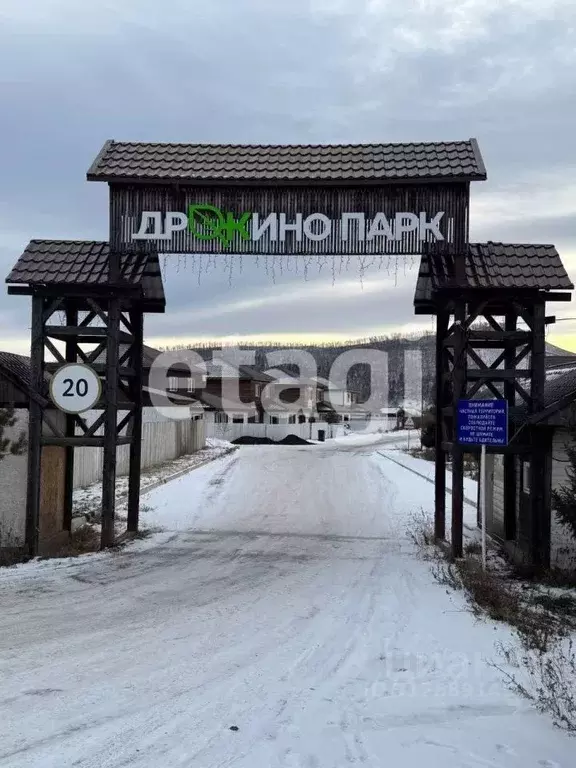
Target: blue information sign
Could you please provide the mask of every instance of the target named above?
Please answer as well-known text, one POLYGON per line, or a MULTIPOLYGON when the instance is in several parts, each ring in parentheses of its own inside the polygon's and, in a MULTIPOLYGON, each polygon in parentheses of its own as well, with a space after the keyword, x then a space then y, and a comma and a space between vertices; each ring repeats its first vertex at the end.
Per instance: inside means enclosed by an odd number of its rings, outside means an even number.
POLYGON ((506 446, 508 442, 508 405, 506 400, 479 400, 460 400, 458 404, 458 413, 457 436, 459 444, 478 445, 506 446))

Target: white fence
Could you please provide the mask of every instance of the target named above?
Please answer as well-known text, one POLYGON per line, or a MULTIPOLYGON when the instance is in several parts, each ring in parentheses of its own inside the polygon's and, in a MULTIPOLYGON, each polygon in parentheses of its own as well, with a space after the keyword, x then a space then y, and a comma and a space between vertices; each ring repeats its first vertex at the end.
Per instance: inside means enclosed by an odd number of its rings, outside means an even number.
POLYGON ((319 431, 324 431, 325 440, 342 436, 349 432, 360 432, 365 431, 369 432, 388 431, 389 427, 386 420, 374 420, 372 421, 353 421, 342 424, 331 424, 324 422, 319 422, 299 424, 269 424, 247 423, 221 423, 207 422, 206 428, 208 437, 213 437, 229 441, 233 441, 241 437, 247 436, 259 438, 269 438, 274 441, 279 441, 289 435, 293 435, 308 440, 319 440, 319 431))
MULTIPOLYGON (((205 446, 206 436, 205 423, 202 419, 193 421, 189 420, 178 420, 152 421, 143 424, 142 433, 142 454, 141 467, 145 469, 199 450, 205 446)), ((103 449, 84 447, 75 449, 74 472, 74 488, 83 487, 99 481, 102 477, 103 449)), ((117 474, 120 476, 128 474, 129 466, 129 445, 117 447, 117 474)))

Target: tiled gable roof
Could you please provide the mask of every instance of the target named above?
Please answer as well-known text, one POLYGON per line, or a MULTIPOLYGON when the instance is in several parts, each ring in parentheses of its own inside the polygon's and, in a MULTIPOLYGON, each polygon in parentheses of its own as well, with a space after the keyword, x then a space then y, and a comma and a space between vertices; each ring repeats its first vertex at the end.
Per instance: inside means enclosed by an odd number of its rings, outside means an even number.
MULTIPOLYGON (((486 243, 470 243, 465 265, 466 287, 471 288, 511 289, 570 290, 574 288, 554 245, 526 244, 486 243)), ((422 256, 414 300, 415 306, 425 309, 427 305, 432 306, 434 292, 453 283, 454 277, 454 256, 446 254, 430 253, 422 256)))
MULTIPOLYGON (((77 285, 94 285, 107 283, 109 251, 109 243, 101 241, 50 240, 31 240, 6 279, 7 283, 15 284, 38 285, 72 284, 77 285)), ((157 255, 148 253, 123 253, 120 258, 122 279, 134 284, 141 284, 144 298, 163 304, 165 300, 159 263, 157 255)))
POLYGON ((466 141, 418 143, 387 143, 344 145, 233 145, 170 143, 106 142, 87 174, 88 180, 103 181, 115 179, 168 181, 177 180, 196 182, 262 182, 279 180, 292 181, 365 181, 458 180, 481 180, 487 177, 476 139, 466 141))

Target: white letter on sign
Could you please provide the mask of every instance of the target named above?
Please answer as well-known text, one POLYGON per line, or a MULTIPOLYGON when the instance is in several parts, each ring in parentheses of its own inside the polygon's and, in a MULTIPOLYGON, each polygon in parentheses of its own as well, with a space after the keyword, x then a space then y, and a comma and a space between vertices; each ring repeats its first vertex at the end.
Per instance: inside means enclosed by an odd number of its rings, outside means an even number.
POLYGON ((286 222, 286 213, 280 213, 280 241, 285 243, 286 237, 286 232, 291 231, 295 232, 296 239, 299 243, 302 239, 302 230, 303 226, 301 213, 297 213, 295 223, 289 224, 286 222))
POLYGON ((427 241, 427 233, 430 232, 436 240, 443 241, 444 237, 441 232, 439 227, 441 219, 444 215, 444 212, 437 213, 431 221, 427 222, 426 212, 420 212, 420 241, 427 241))
POLYGON ((270 213, 260 225, 260 215, 254 212, 252 222, 252 241, 259 241, 268 229, 270 232, 269 238, 271 242, 276 242, 278 238, 278 217, 276 213, 270 213))
POLYGON ((168 211, 166 214, 165 219, 165 228, 164 228, 166 239, 170 239, 172 237, 172 233, 176 231, 183 231, 188 225, 188 218, 185 213, 168 211))
POLYGON ((415 214, 407 212, 400 212, 396 214, 395 221, 395 226, 394 230, 395 234, 395 239, 398 241, 402 240, 405 233, 412 232, 418 228, 419 223, 419 219, 415 214))
POLYGON ((171 235, 162 234, 162 220, 160 212, 155 212, 143 211, 139 231, 132 236, 132 240, 169 240, 171 235), (152 224, 152 232, 148 233, 147 231, 151 220, 152 224))
POLYGON ((378 236, 384 236, 390 239, 394 239, 390 225, 384 213, 380 212, 376 214, 368 232, 367 239, 372 240, 378 236))
POLYGON ((317 213, 309 216, 304 220, 303 229, 307 238, 313 241, 320 241, 326 239, 330 236, 332 229, 332 221, 324 214, 317 213), (321 231, 315 232, 312 228, 312 226, 315 222, 319 222, 321 231))
POLYGON ((342 213, 342 241, 346 243, 349 239, 351 222, 355 221, 357 223, 358 239, 360 242, 365 240, 365 213, 342 213))

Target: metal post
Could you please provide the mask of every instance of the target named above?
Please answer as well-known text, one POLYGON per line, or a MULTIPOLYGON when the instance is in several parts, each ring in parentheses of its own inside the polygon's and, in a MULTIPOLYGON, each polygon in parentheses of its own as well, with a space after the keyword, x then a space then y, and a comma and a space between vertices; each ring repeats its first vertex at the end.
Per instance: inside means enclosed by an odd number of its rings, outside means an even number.
POLYGON ((118 359, 119 345, 119 326, 120 316, 119 299, 111 298, 108 305, 108 328, 106 370, 105 391, 106 401, 105 408, 106 415, 105 420, 103 462, 101 548, 111 547, 115 540, 114 522, 115 518, 115 501, 117 434, 118 359))
POLYGON ((482 548, 482 564, 483 570, 486 570, 487 563, 486 546, 486 540, 487 536, 486 527, 486 445, 482 443, 481 452, 480 477, 480 490, 481 524, 482 548))
POLYGON ((42 450, 41 446, 43 414, 39 399, 43 394, 44 330, 43 314, 44 306, 43 297, 33 296, 32 301, 30 378, 31 392, 39 397, 30 397, 29 410, 28 440, 27 485, 26 518, 26 529, 25 534, 26 546, 31 557, 38 555, 39 540, 40 510, 41 466, 41 458, 42 450))
POLYGON ((134 409, 132 419, 132 431, 130 447, 129 484, 128 497, 127 530, 134 533, 138 531, 140 498, 141 467, 142 429, 142 412, 143 362, 142 358, 143 352, 143 314, 139 311, 132 311, 130 315, 133 337, 132 364, 135 374, 131 383, 131 388, 132 401, 134 409))

